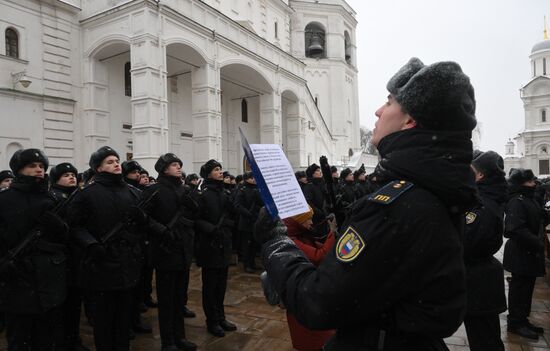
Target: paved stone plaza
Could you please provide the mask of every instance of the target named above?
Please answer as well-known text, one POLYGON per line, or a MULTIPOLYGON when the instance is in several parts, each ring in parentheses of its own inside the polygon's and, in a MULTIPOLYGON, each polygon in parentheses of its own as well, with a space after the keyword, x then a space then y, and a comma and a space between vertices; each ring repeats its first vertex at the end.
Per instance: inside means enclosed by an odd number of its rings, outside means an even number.
MULTIPOLYGON (((218 351, 258 350, 265 351, 293 351, 290 340, 284 311, 277 307, 270 306, 265 302, 259 281, 259 274, 251 274, 243 273, 241 267, 231 266, 226 303, 226 309, 227 319, 238 324, 238 331, 229 333, 223 338, 217 338, 207 333, 201 305, 201 289, 200 269, 193 265, 191 276, 190 297, 189 308, 197 313, 197 317, 192 319, 186 319, 186 330, 188 338, 199 345, 199 350, 218 351)), ((536 342, 506 334, 506 313, 501 315, 502 335, 508 351, 525 351, 529 350, 538 351, 550 350, 550 289, 543 279, 539 279, 534 293, 533 310, 531 317, 532 322, 545 328, 548 332, 536 342)), ((131 350, 136 351, 155 351, 160 350, 160 340, 156 309, 149 309, 147 313, 142 316, 154 326, 153 334, 139 335, 132 343, 131 350)), ((451 351, 462 351, 469 350, 466 336, 463 326, 454 335, 446 340, 451 351)), ((93 346, 92 330, 83 316, 81 329, 84 343, 89 346, 93 346)), ((5 339, 3 334, 0 340, 0 351, 7 350, 5 339)))

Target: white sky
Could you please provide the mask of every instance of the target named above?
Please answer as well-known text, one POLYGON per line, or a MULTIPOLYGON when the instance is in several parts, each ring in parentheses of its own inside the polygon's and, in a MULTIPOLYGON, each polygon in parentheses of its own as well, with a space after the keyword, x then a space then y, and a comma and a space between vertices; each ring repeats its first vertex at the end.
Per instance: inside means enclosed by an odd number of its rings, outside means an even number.
POLYGON ((477 118, 482 131, 481 147, 483 151, 491 149, 503 154, 506 141, 524 128, 524 116, 523 103, 519 96, 519 88, 531 78, 529 55, 533 46, 543 39, 544 14, 550 22, 550 0, 345 0, 356 10, 358 23, 357 34, 359 82, 360 119, 362 125, 372 129, 376 118, 373 113, 386 99, 387 93, 385 86, 390 77, 411 57, 416 56, 426 64, 446 60, 457 61, 470 78, 475 89, 477 104, 477 118))

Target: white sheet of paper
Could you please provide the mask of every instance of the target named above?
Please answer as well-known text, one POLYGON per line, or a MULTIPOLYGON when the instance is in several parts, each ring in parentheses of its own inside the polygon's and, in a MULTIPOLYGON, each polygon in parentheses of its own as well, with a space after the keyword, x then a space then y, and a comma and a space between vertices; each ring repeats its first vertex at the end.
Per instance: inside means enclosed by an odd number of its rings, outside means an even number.
POLYGON ((307 202, 297 181, 292 168, 286 156, 279 145, 275 144, 251 144, 250 148, 276 205, 279 213, 279 217, 282 219, 306 212, 309 210, 307 202))

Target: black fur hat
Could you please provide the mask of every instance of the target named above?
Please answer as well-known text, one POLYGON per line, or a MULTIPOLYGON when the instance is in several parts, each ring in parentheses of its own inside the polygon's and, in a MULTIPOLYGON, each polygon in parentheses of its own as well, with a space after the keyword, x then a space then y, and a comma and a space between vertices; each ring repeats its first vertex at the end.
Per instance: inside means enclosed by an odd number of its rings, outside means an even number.
POLYGON ((503 177, 505 176, 504 167, 504 162, 502 157, 497 153, 493 151, 480 152, 479 150, 474 150, 474 158, 472 164, 477 170, 485 175, 485 177, 491 177, 496 176, 503 177))
POLYGON ((304 171, 299 171, 295 172, 296 179, 298 180, 302 178, 307 178, 306 172, 304 171))
POLYGON ((313 163, 305 171, 308 178, 312 178, 313 176, 313 175, 317 169, 320 169, 320 166, 316 165, 318 164, 313 163))
POLYGON ((197 174, 193 173, 188 175, 187 175, 185 179, 185 183, 188 184, 189 184, 194 180, 198 180, 199 178, 197 174))
POLYGON ((512 171, 511 172, 509 178, 509 182, 513 185, 519 186, 523 184, 528 181, 535 180, 536 178, 532 170, 530 169, 525 169, 519 168, 512 171))
POLYGON ((208 178, 208 176, 211 172, 213 170, 217 167, 223 168, 222 167, 222 165, 217 161, 213 159, 212 159, 208 161, 203 165, 201 167, 200 172, 200 176, 204 179, 208 178))
POLYGON ((114 156, 120 159, 119 155, 115 150, 108 146, 103 146, 96 151, 90 156, 89 165, 91 169, 95 172, 105 158, 109 156, 114 156))
POLYGON ((337 167, 335 166, 331 166, 330 169, 331 169, 331 173, 334 173, 338 171, 337 167))
POLYGON ((123 162, 122 161, 121 167, 123 176, 127 176, 130 173, 137 170, 137 171, 141 171, 142 167, 141 166, 137 161, 133 160, 128 160, 123 162))
POLYGON ((62 175, 69 172, 74 174, 76 178, 78 173, 77 169, 70 163, 66 162, 68 163, 62 163, 57 165, 50 170, 50 177, 49 179, 51 184, 56 184, 59 179, 60 179, 62 175))
POLYGON ((183 165, 183 163, 179 157, 172 153, 167 153, 165 154, 160 156, 158 160, 156 161, 155 166, 154 166, 159 175, 163 174, 164 170, 172 163, 174 162, 178 162, 181 168, 183 165))
POLYGON ((411 58, 408 63, 399 70, 390 80, 387 84, 387 90, 393 95, 404 111, 408 113, 417 123, 420 128, 435 130, 450 130, 470 131, 474 129, 477 124, 475 114, 476 105, 474 91, 469 78, 462 71, 461 67, 456 62, 439 62, 426 66, 417 58, 411 58))
POLYGON ((44 171, 47 171, 49 164, 48 157, 44 154, 42 150, 33 148, 28 148, 30 149, 25 149, 16 151, 11 158, 9 164, 11 171, 12 169, 13 174, 17 175, 19 171, 27 165, 36 162, 40 162, 44 164, 44 171))
POLYGON ((350 168, 346 168, 340 172, 340 178, 342 179, 344 179, 353 172, 351 170, 350 168))
POLYGON ((4 171, 0 171, 0 182, 4 181, 6 179, 13 178, 11 179, 15 178, 13 172, 9 170, 2 170, 4 171))

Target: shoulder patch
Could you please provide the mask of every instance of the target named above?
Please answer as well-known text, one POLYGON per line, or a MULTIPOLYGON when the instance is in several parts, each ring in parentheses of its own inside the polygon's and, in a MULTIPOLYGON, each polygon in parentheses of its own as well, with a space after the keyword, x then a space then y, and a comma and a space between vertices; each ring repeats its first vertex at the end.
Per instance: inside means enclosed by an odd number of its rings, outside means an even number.
POLYGON ((473 212, 467 212, 466 215, 466 224, 472 224, 476 219, 477 215, 473 212))
POLYGON ((383 187, 373 194, 369 195, 368 199, 369 201, 386 205, 391 203, 400 196, 408 190, 413 187, 413 183, 407 181, 401 180, 400 181, 396 180, 389 183, 383 187))
POLYGON ((352 226, 349 226, 340 238, 335 246, 336 250, 336 256, 339 261, 346 263, 354 261, 365 248, 365 244, 362 238, 352 226))

